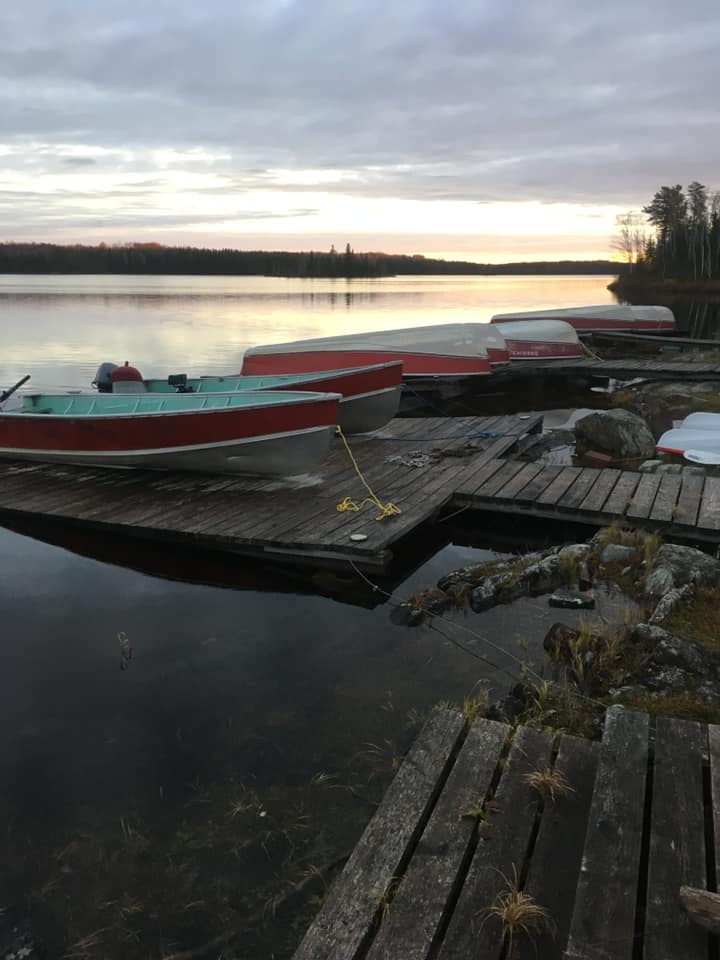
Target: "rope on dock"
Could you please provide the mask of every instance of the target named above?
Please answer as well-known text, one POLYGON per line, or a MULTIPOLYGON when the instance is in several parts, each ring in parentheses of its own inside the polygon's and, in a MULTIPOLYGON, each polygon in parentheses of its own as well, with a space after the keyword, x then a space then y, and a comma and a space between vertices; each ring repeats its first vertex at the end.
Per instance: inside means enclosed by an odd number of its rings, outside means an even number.
POLYGON ((374 492, 364 477, 351 450, 347 440, 340 426, 336 424, 336 433, 340 436, 357 475, 368 492, 369 496, 363 499, 359 504, 347 495, 336 507, 337 512, 343 512, 347 511, 358 512, 368 503, 375 505, 381 512, 374 518, 379 521, 391 516, 398 515, 402 512, 396 505, 389 501, 383 504, 374 492))

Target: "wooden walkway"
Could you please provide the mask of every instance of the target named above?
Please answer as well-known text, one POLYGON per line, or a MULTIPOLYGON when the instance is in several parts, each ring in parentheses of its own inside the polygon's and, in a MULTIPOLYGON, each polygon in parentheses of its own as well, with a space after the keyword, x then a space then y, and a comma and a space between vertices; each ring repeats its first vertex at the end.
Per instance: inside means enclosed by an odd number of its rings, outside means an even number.
POLYGON ((687 468, 680 474, 643 474, 633 471, 539 464, 495 459, 488 462, 471 478, 463 478, 456 486, 453 505, 576 522, 599 526, 618 520, 630 526, 661 528, 669 537, 720 542, 720 478, 700 475, 687 468))
POLYGON ((0 461, 0 518, 50 516, 108 531, 117 530, 190 548, 198 546, 303 563, 353 560, 362 570, 381 570, 388 565, 393 545, 435 515, 451 498, 458 482, 469 482, 488 459, 505 456, 528 433, 542 429, 542 414, 529 417, 508 416, 393 420, 383 431, 350 440, 352 450, 369 484, 382 502, 393 501, 403 513, 377 522, 378 509, 369 503, 359 512, 338 512, 335 506, 347 496, 359 503, 367 494, 340 441, 336 440, 332 454, 316 473, 298 478, 251 478, 81 467, 0 461), (367 538, 353 541, 353 535, 367 538))
POLYGON ((720 727, 650 717, 615 707, 608 710, 602 744, 523 727, 516 729, 479 719, 469 728, 458 714, 436 710, 423 729, 297 951, 294 960, 578 960, 706 960, 717 955, 708 935, 688 919, 677 898, 680 885, 717 890, 720 846, 720 727), (554 930, 503 941, 501 922, 490 910, 513 880, 546 910, 554 930), (544 800, 528 781, 528 775, 550 767, 563 774, 571 790, 544 800))
POLYGON ((570 381, 619 379, 626 380, 638 378, 667 381, 720 381, 720 363, 683 361, 666 361, 640 358, 595 360, 590 358, 564 360, 530 361, 513 364, 506 370, 496 370, 491 378, 490 382, 517 382, 526 379, 544 378, 549 379, 562 378, 570 381))

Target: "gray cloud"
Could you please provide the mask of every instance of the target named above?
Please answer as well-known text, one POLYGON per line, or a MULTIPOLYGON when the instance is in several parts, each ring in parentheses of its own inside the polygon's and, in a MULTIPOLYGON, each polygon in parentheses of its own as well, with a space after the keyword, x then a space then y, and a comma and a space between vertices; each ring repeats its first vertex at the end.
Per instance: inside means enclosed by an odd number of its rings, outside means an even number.
MULTIPOLYGON (((715 0, 608 0, 600 6, 565 0, 503 2, 491 0, 409 0, 395 5, 379 0, 216 0, 200 5, 183 0, 98 5, 95 0, 33 0, 0 13, 0 140, 13 146, 31 142, 86 145, 119 151, 114 155, 44 157, 42 173, 73 166, 127 172, 140 167, 122 154, 163 147, 202 148, 228 156, 209 165, 239 190, 255 190, 270 168, 356 170, 358 182, 328 185, 327 190, 365 197, 608 203, 636 206, 647 201, 660 184, 699 179, 713 186, 720 150, 716 92, 720 10, 715 0)), ((22 158, 0 158, 0 169, 22 164, 22 158)))

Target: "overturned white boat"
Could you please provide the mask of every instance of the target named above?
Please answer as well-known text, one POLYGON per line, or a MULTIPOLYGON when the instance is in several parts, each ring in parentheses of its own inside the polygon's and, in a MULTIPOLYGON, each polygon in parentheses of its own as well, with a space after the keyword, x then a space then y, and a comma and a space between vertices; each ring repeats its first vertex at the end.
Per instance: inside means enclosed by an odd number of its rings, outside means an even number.
POLYGON ((656 443, 656 449, 660 452, 684 456, 687 451, 691 451, 720 454, 720 428, 700 429, 693 427, 682 426, 673 428, 663 433, 656 443))
POLYGON ((494 324, 501 333, 506 344, 511 361, 546 359, 564 359, 570 357, 582 357, 583 351, 576 329, 566 321, 551 319, 521 320, 503 322, 498 322, 494 324))
POLYGON ((614 304, 556 308, 531 311, 521 311, 505 314, 496 314, 491 319, 491 323, 498 324, 513 321, 561 320, 571 325, 576 329, 588 332, 612 330, 625 331, 675 329, 675 319, 671 310, 665 306, 645 305, 634 306, 614 304))
POLYGON ((714 430, 720 431, 720 413, 702 412, 696 412, 690 414, 685 417, 682 423, 682 427, 691 429, 714 430))
POLYGON ((243 358, 242 375, 299 373, 398 361, 403 361, 403 380, 418 377, 459 377, 491 374, 492 365, 508 363, 509 354, 502 334, 489 324, 468 322, 431 325, 409 328, 377 331, 256 346, 247 350, 243 358))

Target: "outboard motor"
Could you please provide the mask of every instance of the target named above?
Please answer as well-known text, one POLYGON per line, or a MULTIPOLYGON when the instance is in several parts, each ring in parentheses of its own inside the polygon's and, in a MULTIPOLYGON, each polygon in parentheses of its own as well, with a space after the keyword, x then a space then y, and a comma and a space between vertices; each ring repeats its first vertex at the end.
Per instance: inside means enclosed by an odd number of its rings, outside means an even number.
POLYGON ((110 362, 102 362, 98 368, 91 385, 97 388, 98 392, 112 392, 111 372, 117 368, 117 364, 110 362))
POLYGON ((123 366, 116 367, 110 373, 110 377, 113 394, 129 394, 146 393, 146 388, 141 373, 134 367, 129 365, 127 360, 123 366))

